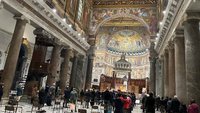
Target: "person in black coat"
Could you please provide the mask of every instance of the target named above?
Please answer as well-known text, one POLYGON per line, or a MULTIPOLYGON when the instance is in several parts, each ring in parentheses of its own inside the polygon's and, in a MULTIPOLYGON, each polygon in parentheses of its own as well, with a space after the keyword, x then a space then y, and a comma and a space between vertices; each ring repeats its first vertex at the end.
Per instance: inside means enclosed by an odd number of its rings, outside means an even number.
POLYGON ((114 101, 114 106, 115 110, 114 108, 114 113, 123 113, 123 106, 124 104, 122 100, 120 99, 121 95, 122 94, 117 94, 116 99, 114 101))
POLYGON ((180 103, 180 102, 177 97, 176 94, 172 100, 171 107, 171 109, 172 113, 179 113, 180 103))
POLYGON ((153 97, 153 93, 151 93, 150 92, 149 97, 147 97, 145 105, 146 107, 146 113, 155 113, 155 98, 153 97))
POLYGON ((85 103, 86 101, 85 107, 88 108, 89 108, 89 103, 91 99, 91 94, 89 90, 86 90, 85 97, 85 103))

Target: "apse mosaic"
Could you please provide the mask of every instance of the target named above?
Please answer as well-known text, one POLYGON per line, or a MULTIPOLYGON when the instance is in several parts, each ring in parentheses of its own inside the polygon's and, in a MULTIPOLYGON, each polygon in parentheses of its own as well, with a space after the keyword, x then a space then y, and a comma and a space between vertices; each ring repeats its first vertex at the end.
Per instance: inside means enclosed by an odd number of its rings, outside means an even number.
POLYGON ((152 7, 153 8, 98 8, 94 9, 94 11, 91 22, 91 31, 96 31, 94 30, 98 29, 99 24, 106 20, 109 20, 115 17, 118 17, 118 15, 122 15, 127 16, 125 15, 131 16, 140 22, 144 22, 143 21, 148 24, 149 30, 152 33, 150 34, 155 34, 157 31, 157 25, 158 21, 157 16, 157 9, 152 7), (139 21, 140 20, 142 21, 139 21))
POLYGON ((111 51, 121 53, 133 53, 142 52, 144 51, 149 47, 148 40, 141 37, 137 32, 129 30, 123 30, 121 31, 120 31, 113 35, 111 40, 109 42, 107 46, 108 50, 111 51))

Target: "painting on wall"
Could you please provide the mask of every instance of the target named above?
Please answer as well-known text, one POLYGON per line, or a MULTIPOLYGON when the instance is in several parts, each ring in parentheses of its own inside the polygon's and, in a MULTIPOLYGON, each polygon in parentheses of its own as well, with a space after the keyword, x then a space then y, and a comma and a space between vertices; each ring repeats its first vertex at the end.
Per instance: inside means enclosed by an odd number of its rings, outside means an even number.
POLYGON ((145 21, 150 28, 151 30, 150 29, 151 34, 154 34, 157 30, 157 25, 158 21, 157 16, 157 9, 154 7, 147 7, 145 8, 98 8, 94 9, 94 11, 92 17, 90 29, 91 31, 95 31, 100 23, 106 20, 112 19, 112 17, 116 17, 118 15, 133 15, 133 17, 137 17, 138 18, 142 21, 145 21))
POLYGON ((130 30, 123 30, 121 31, 120 31, 113 35, 111 40, 109 42, 107 48, 108 46, 108 50, 121 53, 134 53, 141 52, 145 51, 148 47, 149 46, 148 43, 147 39, 141 37, 137 32, 130 30))

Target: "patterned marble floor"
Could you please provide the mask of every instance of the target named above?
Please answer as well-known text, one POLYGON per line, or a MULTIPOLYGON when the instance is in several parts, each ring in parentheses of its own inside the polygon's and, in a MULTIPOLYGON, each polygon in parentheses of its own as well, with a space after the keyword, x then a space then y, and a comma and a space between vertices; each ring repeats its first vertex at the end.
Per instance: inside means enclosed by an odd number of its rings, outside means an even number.
MULTIPOLYGON (((71 113, 70 110, 71 109, 64 108, 64 110, 61 106, 61 109, 55 108, 53 107, 55 106, 48 107, 50 106, 45 106, 41 109, 46 111, 46 113, 71 113)), ((32 105, 30 103, 26 102, 20 102, 19 105, 19 109, 18 107, 17 113, 31 113, 32 105)), ((99 106, 99 109, 93 109, 92 111, 91 106, 89 109, 85 109, 87 110, 87 113, 93 113, 91 112, 98 113, 104 113, 103 110, 103 108, 99 106)), ((133 113, 142 113, 141 108, 140 110, 140 105, 137 105, 132 112, 133 113)), ((4 108, 5 110, 5 104, 4 104, 0 106, 0 113, 4 113, 5 112, 4 108)), ((76 105, 78 106, 77 109, 84 109, 80 104, 76 105)), ((32 113, 37 113, 35 109, 34 109, 32 113)), ((78 112, 73 112, 76 113, 78 112)), ((160 112, 155 112, 158 113, 160 112)))

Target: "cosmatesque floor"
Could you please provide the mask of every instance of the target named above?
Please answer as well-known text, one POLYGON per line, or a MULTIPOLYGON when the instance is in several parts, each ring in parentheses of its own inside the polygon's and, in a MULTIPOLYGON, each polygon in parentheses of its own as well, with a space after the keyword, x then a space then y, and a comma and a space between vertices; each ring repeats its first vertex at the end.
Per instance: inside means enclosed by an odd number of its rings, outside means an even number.
MULTIPOLYGON (((63 108, 61 104, 60 109, 59 106, 45 106, 41 109, 44 110, 47 112, 45 113, 72 113, 70 109, 68 108, 63 108)), ((16 113, 31 113, 32 106, 30 103, 26 102, 20 102, 16 113)), ((92 109, 90 106, 89 109, 86 109, 87 111, 87 113, 104 113, 103 107, 98 106, 98 109, 92 109)), ((142 113, 142 110, 140 109, 140 105, 138 105, 133 109, 132 113, 142 113)), ((5 108, 6 104, 1 104, 0 109, 0 113, 4 113, 5 112, 5 108)), ((77 105, 77 109, 84 109, 82 105, 81 106, 79 102, 77 105)), ((32 113, 38 113, 36 109, 34 108, 33 112, 32 113)), ((79 113, 77 112, 72 112, 75 113, 79 113)), ((157 112, 155 113, 159 113, 161 112, 157 112)))

